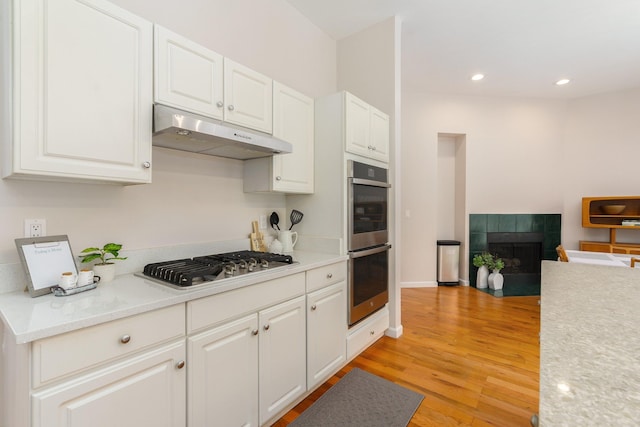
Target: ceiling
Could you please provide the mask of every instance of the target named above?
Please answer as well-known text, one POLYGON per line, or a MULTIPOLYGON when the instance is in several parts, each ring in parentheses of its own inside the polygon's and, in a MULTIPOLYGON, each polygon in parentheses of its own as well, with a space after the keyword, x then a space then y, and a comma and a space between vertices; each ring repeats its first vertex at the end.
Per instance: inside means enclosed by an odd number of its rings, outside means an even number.
POLYGON ((332 38, 338 40, 397 14, 402 20, 402 83, 404 89, 491 96, 514 96, 556 98, 575 98, 594 94, 640 87, 640 0, 286 0, 332 38), (469 77, 476 73, 485 74, 485 79, 474 83, 469 77), (561 78, 569 78, 572 82, 563 86, 554 85, 561 78))

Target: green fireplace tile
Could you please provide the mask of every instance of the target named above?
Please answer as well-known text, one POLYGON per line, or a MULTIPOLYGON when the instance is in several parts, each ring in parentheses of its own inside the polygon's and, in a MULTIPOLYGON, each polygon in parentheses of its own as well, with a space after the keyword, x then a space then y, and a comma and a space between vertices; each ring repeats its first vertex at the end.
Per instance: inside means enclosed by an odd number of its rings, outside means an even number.
POLYGON ((497 231, 502 232, 516 232, 516 215, 508 214, 499 214, 498 217, 499 223, 497 231))
POLYGON ((532 232, 533 226, 533 215, 529 214, 517 214, 516 217, 516 232, 532 232))
POLYGON ((481 252, 487 249, 487 233, 470 233, 469 238, 469 248, 470 252, 481 252))
POLYGON ((495 214, 493 214, 487 216, 487 232, 496 232, 500 231, 500 216, 495 214))
POLYGON ((469 220, 469 232, 473 233, 487 232, 487 214, 471 214, 469 220))
POLYGON ((541 233, 544 232, 545 228, 545 219, 546 215, 542 214, 534 214, 532 220, 532 232, 537 232, 541 233))
POLYGON ((561 228, 561 215, 559 214, 547 214, 549 215, 545 215, 545 233, 553 231, 559 232, 561 228))

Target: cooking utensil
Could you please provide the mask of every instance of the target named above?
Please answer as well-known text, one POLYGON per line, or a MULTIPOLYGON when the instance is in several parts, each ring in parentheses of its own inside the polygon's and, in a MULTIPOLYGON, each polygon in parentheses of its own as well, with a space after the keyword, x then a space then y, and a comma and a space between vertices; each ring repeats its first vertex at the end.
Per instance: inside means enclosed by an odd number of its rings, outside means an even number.
POLYGON ((291 223, 289 230, 291 230, 293 226, 294 225, 298 224, 302 219, 304 214, 300 211, 293 209, 290 215, 290 219, 291 223))
POLYGON ((279 223, 279 218, 278 214, 275 211, 271 213, 270 220, 270 224, 274 230, 280 230, 278 223, 279 223))

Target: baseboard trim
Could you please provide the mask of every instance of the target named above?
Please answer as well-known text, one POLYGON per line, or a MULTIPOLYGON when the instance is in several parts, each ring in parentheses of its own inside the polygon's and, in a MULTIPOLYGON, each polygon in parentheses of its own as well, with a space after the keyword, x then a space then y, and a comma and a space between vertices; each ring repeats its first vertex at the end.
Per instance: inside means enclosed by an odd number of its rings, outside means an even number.
POLYGON ((413 288, 432 287, 437 287, 438 285, 436 281, 425 281, 421 282, 401 282, 401 288, 413 288))
POLYGON ((399 327, 393 328, 390 327, 386 330, 385 335, 396 339, 402 336, 403 332, 403 327, 401 324, 399 327))

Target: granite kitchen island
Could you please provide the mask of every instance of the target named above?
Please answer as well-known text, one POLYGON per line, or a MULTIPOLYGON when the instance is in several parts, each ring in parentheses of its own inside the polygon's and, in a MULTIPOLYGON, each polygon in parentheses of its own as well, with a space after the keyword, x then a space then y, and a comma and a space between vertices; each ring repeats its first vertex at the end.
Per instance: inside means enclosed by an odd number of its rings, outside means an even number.
POLYGON ((640 269, 545 261, 542 264, 540 361, 540 405, 539 412, 540 426, 640 426, 640 269))

